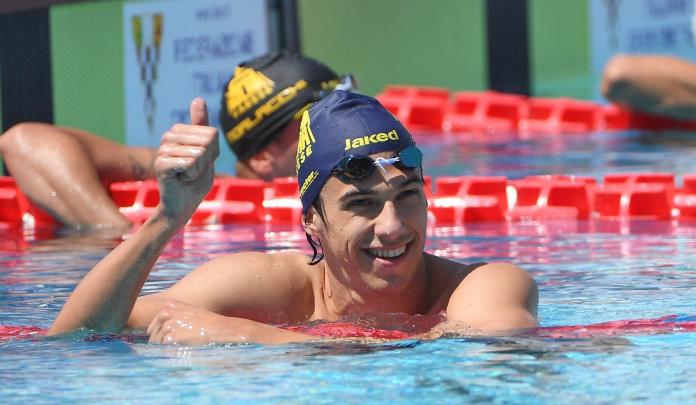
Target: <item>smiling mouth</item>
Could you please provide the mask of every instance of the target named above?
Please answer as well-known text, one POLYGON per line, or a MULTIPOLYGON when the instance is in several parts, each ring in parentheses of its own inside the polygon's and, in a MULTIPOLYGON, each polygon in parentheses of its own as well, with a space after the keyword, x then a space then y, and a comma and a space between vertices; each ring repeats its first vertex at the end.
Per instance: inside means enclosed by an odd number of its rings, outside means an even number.
POLYGON ((410 243, 397 248, 391 249, 370 248, 364 249, 370 256, 382 259, 391 260, 397 259, 405 254, 408 247, 410 243))

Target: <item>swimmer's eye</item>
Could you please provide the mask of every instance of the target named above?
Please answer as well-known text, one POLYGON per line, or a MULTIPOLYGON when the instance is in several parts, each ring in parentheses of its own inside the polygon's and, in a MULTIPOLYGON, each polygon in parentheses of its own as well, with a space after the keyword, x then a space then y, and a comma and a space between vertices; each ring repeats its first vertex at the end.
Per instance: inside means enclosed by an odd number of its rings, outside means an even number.
POLYGON ((372 201, 369 199, 364 198, 362 199, 354 199, 349 201, 346 205, 348 208, 352 208, 367 207, 372 205, 372 201))
POLYGON ((399 199, 403 199, 405 198, 418 196, 420 195, 420 191, 416 189, 409 189, 411 190, 406 190, 400 193, 397 198, 399 199))

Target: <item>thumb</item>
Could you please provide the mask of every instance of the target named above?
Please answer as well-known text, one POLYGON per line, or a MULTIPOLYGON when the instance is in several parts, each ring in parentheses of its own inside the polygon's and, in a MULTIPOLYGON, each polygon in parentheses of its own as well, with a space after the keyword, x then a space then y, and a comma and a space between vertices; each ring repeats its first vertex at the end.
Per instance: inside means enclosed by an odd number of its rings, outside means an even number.
POLYGON ((194 125, 209 126, 208 112, 206 103, 204 99, 200 97, 197 97, 191 102, 190 109, 191 124, 194 125))

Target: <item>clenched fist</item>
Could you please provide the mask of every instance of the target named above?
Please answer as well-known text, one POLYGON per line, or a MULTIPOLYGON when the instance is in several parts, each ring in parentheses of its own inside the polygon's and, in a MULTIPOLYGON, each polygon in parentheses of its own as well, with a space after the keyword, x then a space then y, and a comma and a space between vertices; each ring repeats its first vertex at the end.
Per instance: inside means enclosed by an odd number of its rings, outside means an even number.
POLYGON ((217 130, 209 125, 207 107, 204 100, 196 97, 190 105, 191 125, 176 124, 168 131, 163 134, 161 142, 154 165, 156 175, 159 183, 160 195, 160 208, 165 216, 182 224, 186 223, 210 189, 214 176, 214 161, 219 154, 218 137, 217 130))

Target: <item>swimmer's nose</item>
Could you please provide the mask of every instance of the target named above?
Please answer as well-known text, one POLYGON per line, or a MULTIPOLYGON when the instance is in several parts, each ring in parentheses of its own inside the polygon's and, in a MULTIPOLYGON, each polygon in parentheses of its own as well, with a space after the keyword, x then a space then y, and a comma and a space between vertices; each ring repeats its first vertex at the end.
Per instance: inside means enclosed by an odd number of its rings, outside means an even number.
POLYGON ((388 200, 384 205, 379 215, 375 219, 375 235, 383 242, 393 241, 399 238, 403 230, 403 222, 397 209, 394 203, 388 200))

